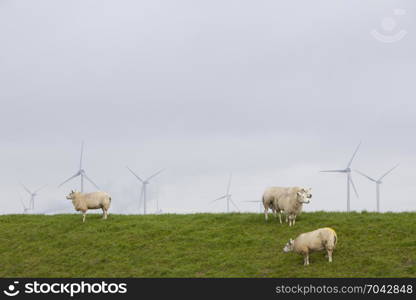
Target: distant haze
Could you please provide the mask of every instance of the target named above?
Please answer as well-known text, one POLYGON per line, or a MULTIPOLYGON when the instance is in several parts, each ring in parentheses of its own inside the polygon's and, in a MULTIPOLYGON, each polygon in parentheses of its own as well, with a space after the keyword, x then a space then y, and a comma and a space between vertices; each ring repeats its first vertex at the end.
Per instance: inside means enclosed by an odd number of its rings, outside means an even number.
MULTIPOLYGON (((60 213, 73 212, 72 204, 64 196, 72 189, 79 189, 79 178, 59 188, 59 184, 78 170, 81 141, 85 140, 84 167, 88 175, 103 189, 112 195, 113 203, 110 213, 138 213, 139 182, 125 169, 127 165, 144 178, 163 168, 167 169, 149 184, 149 212, 155 211, 157 198, 162 211, 171 213, 222 212, 226 207, 225 201, 209 202, 225 193, 229 172, 234 173, 231 189, 234 200, 242 211, 259 212, 259 204, 242 201, 260 199, 265 188, 272 185, 312 187, 313 199, 304 211, 324 210, 341 211, 346 210, 346 180, 344 174, 320 174, 318 170, 345 168, 357 144, 363 143, 352 166, 376 178, 396 164, 401 165, 384 180, 381 190, 381 211, 414 211, 416 206, 416 103, 415 99, 416 41, 416 3, 412 1, 307 0, 289 1, 166 1, 55 1, 50 0, 24 1, 1 0, 0 5, 0 213, 22 213, 19 195, 28 201, 29 197, 18 183, 23 183, 32 189, 48 184, 36 199, 37 212, 60 213), (370 33, 373 29, 390 36, 402 29, 408 33, 400 40, 389 44, 378 40, 370 33), (402 9, 406 14, 395 14, 395 9, 402 9)), ((360 198, 351 195, 351 209, 375 211, 375 184, 353 172, 360 198)), ((94 190, 87 182, 85 190, 94 190)))

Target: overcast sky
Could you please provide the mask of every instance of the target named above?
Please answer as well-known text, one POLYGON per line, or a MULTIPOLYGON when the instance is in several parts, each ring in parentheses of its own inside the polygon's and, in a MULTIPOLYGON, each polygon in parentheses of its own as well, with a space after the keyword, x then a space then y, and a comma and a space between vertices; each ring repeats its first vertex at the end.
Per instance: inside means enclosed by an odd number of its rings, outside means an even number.
MULTIPOLYGON (((163 167, 167 169, 149 184, 149 211, 155 211, 157 198, 163 212, 220 212, 226 209, 225 201, 209 202, 225 193, 229 172, 233 173, 231 192, 241 211, 259 212, 259 204, 243 202, 259 199, 267 186, 312 186, 313 198, 304 211, 324 210, 341 211, 346 209, 346 175, 318 173, 323 169, 344 168, 358 143, 363 143, 352 166, 376 178, 399 162, 399 167, 385 179, 381 189, 381 207, 383 211, 414 211, 416 206, 416 106, 415 89, 416 51, 416 1, 348 0, 246 1, 214 0, 110 1, 0 0, 0 213, 22 213, 19 197, 27 201, 28 196, 18 183, 23 183, 33 190, 47 183, 36 199, 36 212, 73 212, 72 204, 64 198, 71 189, 79 188, 78 178, 58 189, 57 185, 78 170, 81 140, 85 141, 84 167, 88 175, 113 196, 112 213, 138 213, 139 182, 125 169, 126 164, 145 178, 163 167)), ((358 211, 375 209, 375 184, 356 174, 352 174, 360 197, 351 196, 351 208, 358 211)), ((86 190, 93 191, 93 187, 86 183, 86 190)))

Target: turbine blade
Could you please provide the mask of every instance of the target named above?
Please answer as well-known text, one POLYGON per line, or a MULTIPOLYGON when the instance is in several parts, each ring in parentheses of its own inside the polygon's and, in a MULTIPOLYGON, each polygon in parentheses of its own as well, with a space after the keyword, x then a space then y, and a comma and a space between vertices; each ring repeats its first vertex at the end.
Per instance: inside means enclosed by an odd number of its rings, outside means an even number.
POLYGON ((228 197, 228 195, 223 195, 225 196, 222 196, 210 202, 213 203, 219 200, 224 199, 228 197))
POLYGON ((59 185, 58 187, 60 187, 67 182, 80 175, 80 172, 77 172, 77 173, 66 180, 59 185))
POLYGON ((239 212, 240 209, 238 207, 234 202, 231 197, 230 195, 229 199, 230 201, 239 212))
POLYGON ((226 194, 229 195, 230 194, 230 190, 232 178, 232 173, 230 173, 229 179, 228 183, 227 190, 226 194))
POLYGON ((156 176, 165 170, 166 169, 162 169, 152 175, 145 180, 148 181, 156 176))
POLYGON ((353 170, 356 172, 364 177, 365 177, 371 181, 376 182, 378 181, 374 179, 367 175, 362 172, 361 172, 358 170, 353 170))
POLYGON ((392 168, 384 174, 379 178, 379 181, 383 179, 383 178, 389 174, 400 165, 398 164, 392 168))
POLYGON ((353 188, 355 194, 358 199, 359 197, 359 196, 356 188, 354 183, 351 176, 350 178, 349 176, 349 180, 353 188))
POLYGON ((84 173, 84 175, 83 176, 93 185, 99 190, 100 190, 99 186, 95 183, 84 173))
POLYGON ((22 199, 21 195, 19 195, 19 198, 21 203, 24 210, 26 209, 26 207, 22 199))
POLYGON ((46 187, 48 185, 45 185, 41 187, 36 190, 35 189, 35 193, 36 193, 46 187))
POLYGON ((350 160, 347 166, 348 169, 351 165, 361 145, 361 140, 357 147, 353 154, 353 155, 350 160))
POLYGON ((243 202, 247 202, 256 203, 263 202, 260 200, 245 200, 247 201, 241 201, 243 202))
POLYGON ((319 172, 330 172, 339 173, 343 173, 346 171, 344 170, 323 170, 319 172))
POLYGON ((127 166, 125 167, 138 179, 143 183, 145 181, 141 178, 133 171, 127 166))
POLYGON ((80 163, 79 169, 81 170, 82 168, 83 151, 84 147, 84 141, 82 141, 81 148, 80 163))
POLYGON ((21 182, 22 187, 31 195, 32 194, 28 188, 22 183, 21 182))

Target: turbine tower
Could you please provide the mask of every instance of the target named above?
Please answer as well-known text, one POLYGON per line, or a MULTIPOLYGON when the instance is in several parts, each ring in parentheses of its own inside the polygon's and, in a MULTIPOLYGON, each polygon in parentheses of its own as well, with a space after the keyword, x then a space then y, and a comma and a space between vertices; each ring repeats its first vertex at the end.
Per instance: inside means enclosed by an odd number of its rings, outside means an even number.
POLYGON ((81 192, 85 191, 84 190, 84 178, 97 188, 98 190, 100 189, 97 184, 96 184, 87 176, 85 171, 82 167, 83 160, 83 156, 84 142, 82 142, 81 147, 81 152, 80 159, 79 170, 72 176, 60 184, 58 187, 61 187, 62 185, 76 177, 80 176, 81 184, 81 192))
POLYGON ((377 212, 380 212, 380 186, 383 182, 382 183, 382 179, 392 172, 395 168, 397 168, 399 164, 398 164, 392 168, 381 176, 380 178, 376 179, 373 178, 358 170, 354 170, 358 173, 376 184, 376 204, 377 212))
POLYGON ((232 194, 230 194, 230 190, 232 177, 232 172, 229 177, 228 185, 227 187, 226 194, 212 201, 211 203, 213 203, 219 200, 226 199, 227 207, 227 213, 229 213, 230 207, 230 202, 232 203, 237 210, 239 210, 239 209, 232 199, 232 194))
POLYGON ((155 196, 157 196, 156 199, 156 210, 155 214, 162 214, 163 212, 164 211, 160 208, 159 207, 159 193, 155 196))
POLYGON ((142 184, 142 188, 141 193, 139 199, 139 210, 140 208, 142 199, 143 201, 143 210, 144 214, 146 214, 147 196, 147 186, 150 182, 150 178, 151 179, 158 175, 165 170, 163 169, 162 169, 145 179, 144 180, 140 177, 132 170, 127 166, 126 167, 142 184))
POLYGON ((325 170, 320 172, 342 173, 346 174, 347 186, 347 212, 350 212, 350 188, 352 185, 352 187, 357 198, 359 197, 357 190, 354 183, 352 179, 351 170, 351 166, 354 159, 361 145, 361 142, 360 142, 354 152, 352 156, 345 169, 333 170, 325 170))
POLYGON ((28 206, 27 210, 33 210, 35 206, 35 199, 37 195, 38 192, 46 186, 46 185, 39 188, 33 192, 32 192, 23 184, 21 184, 22 186, 30 196, 29 207, 28 206))

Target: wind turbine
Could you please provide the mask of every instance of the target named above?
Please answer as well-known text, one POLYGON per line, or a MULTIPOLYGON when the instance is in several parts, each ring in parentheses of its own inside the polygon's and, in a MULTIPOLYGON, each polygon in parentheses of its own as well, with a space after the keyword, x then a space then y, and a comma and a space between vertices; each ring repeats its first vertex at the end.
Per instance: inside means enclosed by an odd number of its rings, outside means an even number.
POLYGON ((320 172, 344 173, 347 175, 347 212, 350 212, 350 188, 352 185, 355 194, 358 199, 359 196, 351 175, 351 166, 354 159, 361 145, 361 142, 360 142, 354 152, 352 156, 345 169, 333 170, 325 170, 320 172))
POLYGON ((261 200, 248 200, 246 201, 242 201, 244 202, 259 203, 260 212, 264 211, 263 210, 263 201, 261 200))
POLYGON ((46 185, 39 188, 33 192, 30 191, 25 185, 21 183, 22 186, 27 192, 30 196, 29 207, 28 206, 27 210, 32 209, 32 210, 34 209, 34 205, 35 199, 37 195, 38 192, 46 186, 46 185))
POLYGON ((146 210, 147 192, 147 186, 150 182, 150 178, 151 179, 160 174, 165 169, 162 169, 145 179, 144 180, 140 177, 132 170, 127 166, 126 167, 142 184, 142 188, 139 200, 139 209, 140 209, 142 198, 144 203, 143 208, 144 214, 146 214, 146 210))
POLYGON ((382 179, 392 172, 395 168, 397 168, 399 164, 398 164, 392 168, 382 175, 380 178, 376 179, 373 178, 369 176, 364 173, 357 170, 355 170, 356 172, 365 177, 376 184, 376 198, 377 212, 380 212, 380 186, 383 182, 382 183, 382 179))
POLYGON ((211 203, 213 203, 219 200, 226 199, 227 203, 227 213, 229 213, 230 206, 230 202, 232 203, 237 210, 239 210, 239 209, 235 203, 233 202, 232 198, 232 194, 230 194, 230 190, 232 177, 232 174, 230 174, 227 188, 226 193, 226 194, 212 201, 211 203))
POLYGON ((98 189, 100 189, 97 184, 96 184, 87 176, 85 171, 82 167, 83 158, 83 154, 84 142, 82 142, 81 149, 80 162, 79 166, 79 170, 72 176, 60 184, 58 187, 61 187, 62 185, 76 177, 80 176, 81 182, 81 192, 83 192, 84 188, 84 178, 88 181, 98 189))

